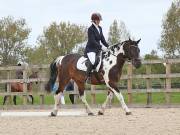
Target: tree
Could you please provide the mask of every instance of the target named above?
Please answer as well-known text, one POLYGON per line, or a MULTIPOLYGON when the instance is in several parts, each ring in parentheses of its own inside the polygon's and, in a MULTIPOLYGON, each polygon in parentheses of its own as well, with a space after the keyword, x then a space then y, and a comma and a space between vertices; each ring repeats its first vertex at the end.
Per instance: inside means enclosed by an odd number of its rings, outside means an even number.
POLYGON ((1 63, 2 65, 15 64, 19 59, 23 59, 24 55, 24 51, 26 47, 28 36, 30 32, 30 30, 27 26, 25 19, 22 19, 14 20, 14 18, 10 16, 6 17, 5 17, 1 19, 0 20, 0 51, 1 63))
POLYGON ((27 57, 26 61, 30 64, 40 64, 45 63, 43 64, 48 63, 53 59, 50 59, 48 56, 47 58, 47 53, 46 53, 44 48, 42 47, 44 46, 39 46, 41 47, 27 48, 26 49, 25 54, 27 57))
POLYGON ((117 19, 116 21, 115 19, 110 27, 108 35, 108 40, 109 44, 112 44, 110 45, 115 44, 121 42, 128 39, 130 36, 130 34, 126 28, 125 23, 121 21, 120 22, 118 25, 117 19))
MULTIPOLYGON (((148 65, 152 67, 151 68, 152 73, 161 74, 159 73, 164 74, 165 72, 165 68, 163 64, 161 63, 157 64, 148 65)), ((144 60, 160 60, 161 58, 157 55, 157 51, 156 50, 152 50, 150 54, 146 54, 144 57, 144 60)))
POLYGON ((86 42, 83 43, 78 45, 73 49, 74 54, 75 53, 77 53, 81 55, 84 55, 85 48, 86 44, 86 42))
POLYGON ((176 0, 175 2, 172 2, 171 6, 166 15, 164 18, 163 22, 162 27, 163 28, 159 45, 159 48, 164 52, 166 56, 171 58, 175 57, 179 57, 180 55, 180 0, 176 0))
POLYGON ((146 54, 144 57, 145 60, 155 60, 160 59, 157 54, 157 51, 156 50, 152 50, 150 54, 146 54))
MULTIPOLYGON (((59 24, 58 24, 55 22, 53 22, 49 27, 45 28, 43 34, 39 37, 38 42, 39 46, 37 49, 45 52, 46 57, 45 58, 51 61, 53 59, 57 57, 58 56, 67 54, 72 52, 73 49, 76 45, 81 43, 85 41, 87 36, 86 35, 86 27, 79 25, 62 22, 59 24)), ((47 60, 46 62, 48 62, 47 60)))

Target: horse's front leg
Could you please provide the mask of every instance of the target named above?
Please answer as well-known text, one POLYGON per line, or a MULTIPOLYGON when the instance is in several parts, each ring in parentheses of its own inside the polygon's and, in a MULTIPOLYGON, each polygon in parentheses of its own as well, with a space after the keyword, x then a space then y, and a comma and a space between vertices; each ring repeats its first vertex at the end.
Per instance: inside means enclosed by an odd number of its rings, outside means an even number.
POLYGON ((31 104, 33 105, 34 103, 34 99, 33 95, 28 95, 28 99, 31 104))
POLYGON ((116 96, 117 98, 120 102, 124 111, 126 112, 126 115, 130 115, 131 113, 131 112, 127 106, 124 100, 123 96, 117 87, 117 85, 116 84, 112 82, 110 82, 106 83, 106 84, 116 96))
POLYGON ((99 109, 98 115, 103 115, 104 113, 108 102, 112 100, 113 96, 113 92, 111 91, 109 91, 105 101, 102 105, 102 107, 100 111, 99 109))

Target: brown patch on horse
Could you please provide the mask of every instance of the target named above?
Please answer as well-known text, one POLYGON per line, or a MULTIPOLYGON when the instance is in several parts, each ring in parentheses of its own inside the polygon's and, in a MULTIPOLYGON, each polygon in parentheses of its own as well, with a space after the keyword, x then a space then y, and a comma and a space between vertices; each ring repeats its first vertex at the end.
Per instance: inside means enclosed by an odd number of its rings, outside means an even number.
MULTIPOLYGON (((19 82, 12 82, 11 84, 10 82, 11 88, 11 92, 23 92, 23 83, 19 82)), ((32 84, 34 83, 30 82, 28 83, 27 84, 27 91, 30 92, 32 91, 32 84)), ((38 78, 38 72, 32 72, 32 74, 28 77, 31 78, 38 78)), ((16 95, 13 96, 13 101, 16 106, 16 95)), ((3 106, 5 104, 7 97, 7 96, 4 97, 3 106)), ((32 100, 32 105, 33 103, 33 96, 32 95, 28 95, 30 96, 32 100)), ((6 84, 6 88, 7 90, 7 86, 6 84)))

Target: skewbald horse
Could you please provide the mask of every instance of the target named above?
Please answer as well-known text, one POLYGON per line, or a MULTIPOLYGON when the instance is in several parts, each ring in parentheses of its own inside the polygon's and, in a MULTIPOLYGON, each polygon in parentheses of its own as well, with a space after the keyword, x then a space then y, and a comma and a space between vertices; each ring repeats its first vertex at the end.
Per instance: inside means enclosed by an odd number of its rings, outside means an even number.
MULTIPOLYGON (((111 98, 112 98, 112 94, 114 93, 120 102, 124 111, 125 111, 127 116, 131 114, 131 112, 127 106, 124 101, 124 99, 120 91, 117 86, 117 84, 120 78, 123 66, 126 60, 131 61, 133 65, 135 68, 139 68, 141 65, 140 55, 140 50, 138 46, 139 41, 141 40, 135 41, 133 41, 130 39, 123 42, 109 47, 107 51, 102 53, 102 61, 101 66, 97 74, 93 73, 91 75, 91 84, 95 85, 106 84, 106 85, 109 89, 109 91, 106 99, 98 113, 99 115, 103 115, 105 111, 106 105, 111 98)), ((51 112, 51 116, 56 116, 58 111, 58 108, 59 100, 63 92, 65 85, 70 81, 68 80, 72 79, 76 82, 79 91, 80 97, 85 106, 88 115, 94 115, 89 105, 86 100, 86 96, 84 91, 85 89, 86 72, 78 70, 76 66, 78 59, 82 56, 78 54, 67 54, 69 55, 59 57, 51 63, 50 68, 50 75, 51 75, 49 80, 45 87, 46 90, 50 92, 50 90, 53 86, 56 80, 56 79, 58 75, 59 87, 54 96, 55 103, 53 111, 51 112)))

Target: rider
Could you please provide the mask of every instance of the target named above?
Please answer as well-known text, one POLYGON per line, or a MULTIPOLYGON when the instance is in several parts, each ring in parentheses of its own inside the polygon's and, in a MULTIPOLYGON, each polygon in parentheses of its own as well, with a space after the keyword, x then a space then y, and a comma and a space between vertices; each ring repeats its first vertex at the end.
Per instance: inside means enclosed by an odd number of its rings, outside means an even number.
MULTIPOLYGON (((23 79, 23 69, 17 69, 16 72, 16 79, 23 79)), ((17 66, 21 66, 28 67, 28 63, 20 61, 18 61, 17 66)))
MULTIPOLYGON (((17 69, 16 72, 16 79, 23 79, 23 70, 21 69, 17 69)), ((17 66, 23 66, 23 62, 19 61, 17 64, 17 66)))
POLYGON ((90 79, 91 72, 95 65, 96 60, 96 56, 100 53, 101 50, 106 51, 108 50, 108 46, 109 46, 106 41, 103 34, 101 26, 99 26, 100 22, 102 19, 101 14, 99 13, 93 13, 91 16, 92 25, 88 28, 88 40, 85 50, 85 56, 88 57, 89 61, 90 61, 87 68, 86 77, 87 75, 86 81, 90 79))

